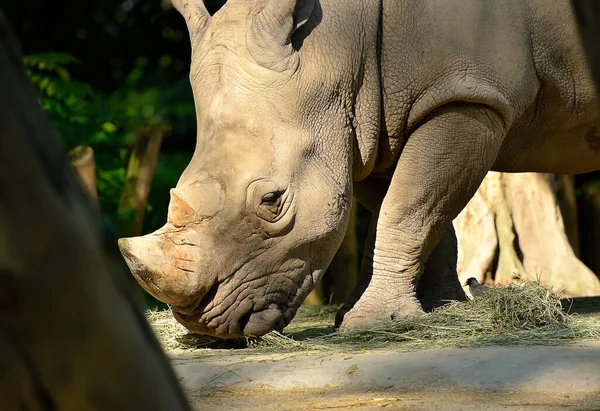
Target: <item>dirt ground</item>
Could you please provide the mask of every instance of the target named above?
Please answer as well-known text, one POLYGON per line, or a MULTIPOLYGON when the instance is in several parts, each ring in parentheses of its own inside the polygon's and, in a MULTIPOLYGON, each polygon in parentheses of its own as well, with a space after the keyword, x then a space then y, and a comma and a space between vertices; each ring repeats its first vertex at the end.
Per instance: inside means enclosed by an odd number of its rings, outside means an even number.
POLYGON ((367 410, 393 409, 408 410, 519 410, 600 410, 600 394, 585 394, 557 395, 546 393, 497 392, 491 391, 441 390, 433 391, 402 390, 391 388, 384 390, 372 390, 361 393, 333 389, 315 390, 271 390, 262 388, 250 390, 230 390, 224 389, 202 394, 192 394, 190 398, 196 410, 342 410, 350 409, 367 410))
POLYGON ((412 352, 401 352, 378 350, 361 354, 341 354, 305 353, 252 356, 237 354, 208 357, 179 355, 172 358, 176 373, 197 410, 307 410, 346 409, 477 410, 494 409, 537 410, 600 410, 600 342, 590 342, 583 344, 555 347, 496 347, 437 349, 412 352))
MULTIPOLYGON (((171 353, 172 363, 182 385, 186 390, 195 410, 364 410, 387 409, 432 410, 600 410, 600 341, 571 342, 555 346, 495 346, 401 351, 391 347, 357 352, 271 352, 243 349, 213 349, 171 353)), ((596 298, 577 301, 577 315, 600 319, 596 298)), ((303 329, 293 330, 296 338, 309 331, 303 329)))

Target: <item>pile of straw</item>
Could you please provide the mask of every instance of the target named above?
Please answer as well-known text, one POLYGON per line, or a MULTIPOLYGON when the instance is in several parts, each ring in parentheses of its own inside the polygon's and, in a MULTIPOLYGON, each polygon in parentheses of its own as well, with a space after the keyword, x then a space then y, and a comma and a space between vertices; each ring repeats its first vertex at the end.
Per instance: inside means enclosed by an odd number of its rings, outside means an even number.
POLYGON ((361 346, 368 348, 386 347, 392 344, 401 344, 408 348, 444 347, 448 346, 463 347, 490 345, 554 345, 568 340, 581 339, 600 339, 600 325, 597 320, 580 318, 574 315, 568 315, 563 309, 560 296, 549 287, 536 282, 529 282, 518 285, 512 285, 490 289, 469 302, 454 302, 423 317, 383 323, 367 328, 348 332, 331 334, 318 339, 333 345, 337 344, 350 347, 361 346))
MULTIPOLYGON (((526 282, 520 285, 492 288, 469 302, 454 302, 422 317, 381 323, 371 327, 342 333, 334 331, 332 326, 336 307, 320 309, 301 307, 296 318, 286 330, 286 335, 274 332, 260 338, 247 339, 237 343, 236 349, 244 346, 279 352, 306 350, 352 351, 377 348, 400 349, 418 349, 440 347, 468 347, 488 345, 555 345, 574 340, 600 339, 600 322, 596 319, 569 315, 563 308, 560 294, 553 292, 551 288, 536 282, 526 282)), ((188 334, 183 327, 176 323, 170 313, 154 314, 149 315, 149 320, 165 349, 226 348, 231 347, 232 342, 225 343, 188 334)))

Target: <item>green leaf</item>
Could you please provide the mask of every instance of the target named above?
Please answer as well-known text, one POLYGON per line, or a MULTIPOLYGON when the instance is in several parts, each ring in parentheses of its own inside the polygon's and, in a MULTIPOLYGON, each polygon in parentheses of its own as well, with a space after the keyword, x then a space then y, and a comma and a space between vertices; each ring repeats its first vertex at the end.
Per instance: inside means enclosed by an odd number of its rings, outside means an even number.
POLYGON ((113 133, 117 131, 117 126, 113 123, 110 122, 106 122, 102 124, 102 128, 105 132, 109 133, 113 133))

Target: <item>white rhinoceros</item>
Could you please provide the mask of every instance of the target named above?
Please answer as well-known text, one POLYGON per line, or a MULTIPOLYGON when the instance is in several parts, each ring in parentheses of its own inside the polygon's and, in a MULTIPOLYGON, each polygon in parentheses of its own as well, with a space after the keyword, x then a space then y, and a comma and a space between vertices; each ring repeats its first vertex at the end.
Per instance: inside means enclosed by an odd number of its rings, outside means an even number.
POLYGON ((172 306, 175 318, 192 331, 226 338, 261 334, 286 326, 329 264, 344 236, 352 194, 375 212, 366 248, 361 280, 337 318, 343 329, 422 314, 425 307, 417 297, 464 298, 451 263, 456 257, 451 222, 471 198, 488 171, 578 173, 600 169, 600 138, 594 127, 597 111, 595 91, 568 0, 319 0, 231 0, 211 18, 201 0, 173 0, 188 24, 193 52, 190 78, 196 102, 198 143, 193 158, 172 193, 167 225, 149 235, 119 241, 134 276, 149 293, 172 306), (421 275, 433 251, 436 258, 421 275), (446 247, 435 248, 443 236, 446 247))

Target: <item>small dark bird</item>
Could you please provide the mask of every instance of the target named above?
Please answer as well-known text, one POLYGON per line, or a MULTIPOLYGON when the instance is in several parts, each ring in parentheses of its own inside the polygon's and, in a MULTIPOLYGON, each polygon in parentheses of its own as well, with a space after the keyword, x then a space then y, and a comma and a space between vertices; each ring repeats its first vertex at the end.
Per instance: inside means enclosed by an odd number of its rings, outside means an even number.
POLYGON ((465 285, 465 286, 469 286, 469 291, 473 297, 475 297, 488 290, 488 287, 485 286, 479 283, 476 278, 472 277, 468 279, 467 278, 465 285))

